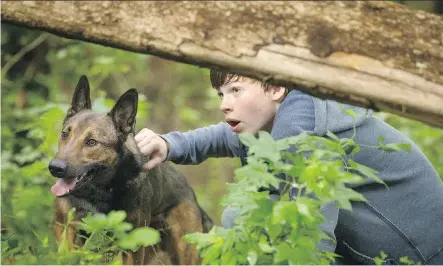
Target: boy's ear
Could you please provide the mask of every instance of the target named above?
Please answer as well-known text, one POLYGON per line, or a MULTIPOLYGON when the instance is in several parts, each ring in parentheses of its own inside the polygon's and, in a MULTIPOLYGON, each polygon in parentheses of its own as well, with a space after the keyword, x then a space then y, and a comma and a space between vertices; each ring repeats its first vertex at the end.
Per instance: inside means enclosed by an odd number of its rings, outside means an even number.
POLYGON ((86 75, 82 75, 79 80, 74 92, 72 99, 71 106, 67 113, 66 118, 65 116, 64 122, 79 112, 86 109, 91 109, 90 90, 89 83, 87 78, 86 75))
POLYGON ((138 94, 137 89, 130 89, 121 96, 116 103, 113 108, 108 114, 111 118, 117 130, 121 132, 126 139, 129 133, 134 133, 135 123, 135 118, 137 113, 138 99, 138 94))
POLYGON ((279 86, 275 86, 271 88, 272 98, 273 100, 281 103, 284 99, 286 95, 286 90, 288 90, 284 87, 279 86))

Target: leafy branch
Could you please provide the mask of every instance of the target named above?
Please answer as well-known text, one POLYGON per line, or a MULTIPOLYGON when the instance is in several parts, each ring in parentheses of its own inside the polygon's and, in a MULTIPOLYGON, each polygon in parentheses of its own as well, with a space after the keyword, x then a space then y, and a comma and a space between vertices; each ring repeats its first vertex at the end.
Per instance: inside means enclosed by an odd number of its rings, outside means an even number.
MULTIPOLYGON (((258 138, 245 134, 240 134, 240 139, 248 148, 248 164, 235 171, 236 183, 228 185, 228 193, 223 199, 222 204, 238 210, 235 227, 228 229, 216 227, 206 234, 198 233, 186 235, 188 242, 196 244, 205 264, 329 264, 339 255, 317 248, 320 241, 332 241, 331 237, 320 230, 320 225, 325 222, 321 207, 332 203, 338 208, 352 210, 351 201, 366 201, 363 196, 347 186, 351 184, 357 184, 368 178, 385 186, 381 179, 377 177, 378 172, 347 158, 360 151, 360 146, 352 139, 345 138, 341 139, 329 131, 326 137, 311 136, 306 133, 280 140, 273 140, 269 133, 259 131, 258 138), (280 201, 271 200, 267 191, 258 192, 260 187, 269 187, 280 188, 280 201)), ((408 147, 404 145, 383 145, 381 140, 376 148, 386 151, 394 151, 408 147)))

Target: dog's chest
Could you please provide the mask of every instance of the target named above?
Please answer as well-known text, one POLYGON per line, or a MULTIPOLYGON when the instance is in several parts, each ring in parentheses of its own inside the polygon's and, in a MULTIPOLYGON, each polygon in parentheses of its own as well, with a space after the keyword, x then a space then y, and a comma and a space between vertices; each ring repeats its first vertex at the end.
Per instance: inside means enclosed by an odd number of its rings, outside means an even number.
POLYGON ((88 212, 96 213, 99 212, 103 213, 107 213, 112 210, 112 203, 113 189, 96 188, 98 187, 93 188, 89 187, 75 192, 71 195, 68 196, 68 200, 71 206, 76 208, 76 214, 82 217, 86 216, 88 212))

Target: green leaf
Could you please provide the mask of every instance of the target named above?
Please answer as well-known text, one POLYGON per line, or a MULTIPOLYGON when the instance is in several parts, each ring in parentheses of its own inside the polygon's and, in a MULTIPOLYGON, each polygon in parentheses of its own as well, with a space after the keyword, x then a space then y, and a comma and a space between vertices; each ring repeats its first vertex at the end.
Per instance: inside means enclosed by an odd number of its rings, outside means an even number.
MULTIPOLYGON (((283 227, 278 220, 276 224, 272 224, 270 223, 274 222, 271 218, 266 228, 267 232, 269 236, 270 240, 271 243, 275 243, 276 240, 281 233, 282 233, 283 227)), ((262 251, 266 252, 265 250, 262 251)))
POLYGON ((357 115, 356 112, 352 109, 345 109, 340 103, 339 105, 339 109, 347 115, 353 117, 351 118, 355 119, 357 115))
POLYGON ((356 201, 367 201, 362 194, 359 193, 353 190, 354 189, 347 188, 343 186, 336 189, 336 194, 335 198, 338 203, 338 207, 348 210, 352 210, 351 200, 356 201))
MULTIPOLYGON (((270 253, 274 252, 275 249, 265 241, 263 240, 259 242, 259 245, 258 243, 260 249, 265 253, 270 253)), ((278 227, 281 228, 281 226, 278 227)))
POLYGON ((73 221, 76 209, 76 207, 75 209, 74 207, 70 209, 67 214, 67 222, 68 224, 72 222, 73 221))
POLYGON ((140 227, 142 228, 137 228, 130 233, 119 240, 119 246, 124 249, 134 250, 140 245, 144 247, 158 243, 160 240, 160 235, 158 231, 154 229, 146 227, 140 227))
POLYGON ((394 143, 383 145, 384 138, 383 136, 379 136, 378 141, 378 146, 377 148, 384 151, 389 152, 399 151, 404 150, 408 152, 411 152, 411 144, 403 143, 394 143))
POLYGON ((335 141, 322 137, 313 136, 312 138, 315 142, 317 146, 315 152, 320 152, 324 153, 329 152, 334 152, 334 151, 339 153, 342 154, 344 153, 341 147, 340 142, 335 141), (327 150, 323 149, 325 148, 329 150, 327 150))
POLYGON ((364 182, 365 179, 361 176, 359 174, 348 171, 344 171, 346 172, 341 172, 339 178, 341 179, 339 180, 348 184, 355 184, 359 183, 364 182))
POLYGON ((94 232, 92 231, 107 229, 108 227, 108 222, 107 217, 105 214, 101 213, 96 213, 92 215, 91 213, 86 217, 82 218, 83 223, 81 228, 89 232, 94 232))
POLYGON ((249 147, 254 145, 259 142, 258 141, 253 135, 244 133, 242 133, 238 135, 241 142, 245 145, 249 147))
POLYGON ((118 225, 120 223, 124 221, 126 217, 126 212, 124 211, 111 211, 108 215, 107 220, 108 218, 108 223, 110 227, 114 227, 118 225))
POLYGON ((230 252, 226 252, 221 255, 221 257, 220 261, 222 265, 237 265, 237 262, 235 254, 234 256, 235 252, 230 250, 228 251, 230 252))
POLYGON ((42 241, 42 245, 44 248, 48 247, 48 244, 49 240, 48 236, 45 236, 43 240, 42 241))
POLYGON ((268 169, 267 164, 261 161, 255 159, 249 158, 248 160, 248 164, 240 168, 235 171, 235 179, 244 182, 245 188, 247 185, 247 191, 256 191, 260 187, 267 187, 270 185, 274 186, 278 186, 280 181, 273 175, 269 173, 267 169, 268 169))
POLYGON ((344 151, 344 154, 349 155, 358 153, 361 149, 359 145, 352 139, 345 138, 345 139, 340 140, 341 145, 344 151))
POLYGON ((367 177, 372 179, 376 182, 382 184, 384 184, 387 188, 387 186, 377 175, 378 173, 379 172, 374 169, 373 169, 361 164, 359 164, 352 160, 348 160, 348 164, 350 165, 350 168, 356 170, 367 177))
POLYGON ((249 147, 248 154, 249 156, 253 155, 256 158, 261 158, 266 159, 274 163, 281 159, 281 151, 289 148, 288 142, 284 141, 275 141, 268 132, 260 131, 258 134, 258 139, 255 139, 255 137, 249 134, 240 134, 240 139, 245 145, 249 147))
POLYGON ((293 201, 286 202, 284 201, 277 201, 274 205, 274 207, 272 213, 272 223, 276 225, 278 224, 282 225, 288 223, 293 223, 291 224, 297 223, 297 220, 299 216, 297 203, 293 201))
POLYGON ((223 243, 222 248, 221 250, 222 254, 226 254, 227 253, 232 252, 232 248, 234 245, 234 238, 232 237, 227 237, 223 243))
POLYGON ((302 132, 296 136, 293 136, 286 138, 286 142, 290 145, 294 145, 298 146, 301 144, 308 144, 309 142, 312 138, 307 132, 304 131, 302 132))
POLYGON ((257 254, 255 251, 252 250, 248 252, 247 260, 248 260, 249 265, 254 265, 256 264, 258 255, 257 254))
POLYGON ((202 264, 220 264, 218 263, 217 263, 220 256, 220 250, 217 246, 213 245, 211 245, 205 250, 204 251, 201 255, 203 257, 202 262, 202 264))
POLYGON ((379 146, 383 145, 384 137, 383 136, 379 136, 378 140, 378 144, 379 146))
POLYGON ((422 263, 416 263, 412 260, 407 257, 408 256, 404 256, 400 258, 400 263, 407 265, 419 265, 422 263))
POLYGON ((375 264, 378 265, 382 265, 386 258, 387 258, 387 254, 383 251, 381 251, 379 257, 375 257, 374 260, 375 264))
POLYGON ((144 247, 158 243, 160 239, 160 235, 158 231, 152 228, 144 227, 140 228, 137 228, 130 233, 134 235, 137 242, 138 243, 144 247))
POLYGON ((6 254, 5 253, 9 248, 9 242, 7 240, 3 240, 2 242, 1 240, 1 250, 2 254, 6 254))
MULTIPOLYGON (((315 252, 316 248, 306 248, 300 245, 296 245, 293 249, 293 251, 290 255, 288 259, 288 264, 293 265, 302 265, 311 264, 308 262, 315 261, 315 256, 313 255, 319 252, 315 252)), ((308 242, 312 242, 312 239, 311 241, 308 242)))
POLYGON ((133 226, 131 223, 123 222, 119 224, 115 227, 115 231, 118 232, 124 232, 132 230, 133 226))
POLYGON ((403 150, 409 152, 411 152, 411 145, 406 143, 391 143, 393 144, 388 144, 380 146, 378 146, 379 149, 388 152, 401 151, 403 150))
POLYGON ((340 140, 335 134, 330 131, 328 131, 326 135, 327 136, 334 140, 338 142, 340 142, 340 140))
POLYGON ((312 213, 310 209, 312 207, 310 206, 309 206, 307 201, 304 199, 298 199, 296 202, 297 207, 298 209, 298 213, 299 213, 304 216, 310 220, 313 220, 314 218, 312 213))
POLYGON ((274 264, 279 264, 289 259, 291 256, 293 252, 292 248, 286 243, 280 243, 276 248, 276 253, 274 259, 274 264))

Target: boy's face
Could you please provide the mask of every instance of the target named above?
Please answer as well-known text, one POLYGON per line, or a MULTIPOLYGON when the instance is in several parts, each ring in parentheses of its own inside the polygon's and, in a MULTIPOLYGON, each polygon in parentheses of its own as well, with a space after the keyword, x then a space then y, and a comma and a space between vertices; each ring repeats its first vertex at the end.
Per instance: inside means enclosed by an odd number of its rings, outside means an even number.
POLYGON ((247 78, 240 78, 227 83, 218 89, 218 93, 222 100, 220 106, 221 111, 225 114, 225 119, 235 133, 243 133, 256 134, 258 131, 262 130, 270 132, 272 128, 276 112, 281 101, 283 99, 285 90, 281 87, 272 88, 265 92, 260 83, 251 80, 247 78))

